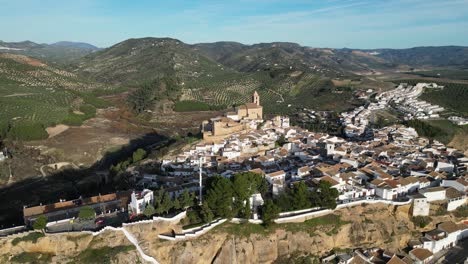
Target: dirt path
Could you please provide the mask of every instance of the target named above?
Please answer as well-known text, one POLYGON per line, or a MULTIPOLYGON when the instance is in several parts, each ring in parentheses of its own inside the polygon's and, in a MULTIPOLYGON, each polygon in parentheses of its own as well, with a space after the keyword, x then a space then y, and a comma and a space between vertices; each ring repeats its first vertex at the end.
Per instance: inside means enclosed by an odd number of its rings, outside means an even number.
POLYGON ((14 97, 25 96, 34 95, 34 93, 16 93, 12 94, 3 96, 4 97, 14 97))
POLYGON ((64 124, 60 124, 54 127, 50 127, 46 128, 47 133, 49 134, 49 138, 51 138, 55 136, 60 134, 69 129, 69 126, 63 125, 64 124))

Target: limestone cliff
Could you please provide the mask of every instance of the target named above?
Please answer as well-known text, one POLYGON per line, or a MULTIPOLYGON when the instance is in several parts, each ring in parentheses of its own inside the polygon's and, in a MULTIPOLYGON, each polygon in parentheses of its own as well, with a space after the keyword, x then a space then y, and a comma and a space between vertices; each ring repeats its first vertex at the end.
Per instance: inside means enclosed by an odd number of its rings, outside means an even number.
MULTIPOLYGON (((312 225, 307 223, 277 225, 266 230, 262 228, 252 228, 252 232, 246 233, 241 229, 249 229, 248 225, 231 227, 235 224, 224 224, 213 231, 195 240, 180 242, 173 242, 158 240, 153 240, 150 244, 148 252, 162 263, 270 263, 280 258, 287 258, 293 255, 302 254, 317 256, 321 256, 336 248, 347 249, 361 247, 381 247, 396 252, 405 246, 410 239, 418 237, 422 230, 415 227, 408 216, 409 206, 391 206, 376 204, 377 205, 359 206, 340 210, 335 214, 340 219, 339 223, 320 223, 312 225)), ((433 228, 433 225, 425 228, 433 228)))
MULTIPOLYGON (((423 230, 415 227, 408 214, 410 206, 391 206, 380 204, 357 206, 340 210, 331 215, 302 223, 274 225, 268 228, 251 224, 240 225, 228 223, 222 225, 199 238, 187 241, 173 242, 158 239, 157 235, 182 227, 162 222, 127 226, 126 229, 136 237, 145 253, 154 257, 161 263, 270 263, 280 258, 284 259, 296 255, 304 255, 321 256, 336 248, 345 249, 360 247, 381 247, 395 252, 404 247, 409 239, 418 237, 423 230)), ((111 263, 144 263, 134 247, 126 238, 122 232, 106 231, 95 237, 90 234, 60 234, 40 236, 36 240, 26 239, 24 234, 0 239, 0 263, 11 263, 20 258, 33 258, 37 261, 43 259, 45 263, 90 263, 91 260, 101 264, 103 259, 111 263)), ((436 217, 432 223, 448 220, 452 216, 436 217)), ((435 224, 430 224, 425 230, 433 228, 435 224)))

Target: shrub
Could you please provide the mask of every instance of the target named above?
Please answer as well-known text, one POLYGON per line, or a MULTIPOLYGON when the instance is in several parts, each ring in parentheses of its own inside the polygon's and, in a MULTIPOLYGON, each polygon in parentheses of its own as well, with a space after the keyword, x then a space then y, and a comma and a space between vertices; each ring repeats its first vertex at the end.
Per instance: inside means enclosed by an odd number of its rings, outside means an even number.
POLYGON ((468 207, 467 205, 463 205, 465 206, 462 206, 456 209, 453 213, 456 217, 461 217, 465 218, 468 217, 468 207))
POLYGON ((82 219, 92 219, 94 218, 96 213, 94 209, 89 206, 85 206, 81 208, 79 212, 79 218, 82 219))
POLYGON ((207 104, 203 102, 195 101, 177 101, 174 107, 174 111, 179 112, 201 111, 208 111, 210 110, 210 106, 207 104))
POLYGON ((15 256, 10 260, 14 263, 50 263, 52 258, 51 254, 40 253, 28 252, 23 252, 18 255, 15 256))
POLYGON ((421 228, 423 228, 427 226, 431 221, 432 219, 430 217, 424 216, 415 216, 411 218, 411 219, 415 225, 421 228))
POLYGON ((36 243, 38 239, 45 236, 43 233, 39 232, 32 232, 27 235, 22 237, 18 237, 12 240, 12 246, 13 244, 15 246, 21 242, 29 242, 36 243))
POLYGON ((14 140, 26 140, 24 141, 33 140, 37 140, 44 139, 48 138, 48 134, 45 130, 45 128, 43 124, 27 122, 28 121, 20 121, 11 123, 7 133, 7 138, 14 140))
POLYGON ((41 230, 45 229, 47 224, 47 220, 48 220, 46 216, 42 215, 36 219, 36 220, 33 225, 33 228, 36 230, 41 230))
POLYGON ((111 263, 112 258, 116 256, 119 253, 123 252, 127 252, 135 249, 135 247, 130 245, 125 246, 107 247, 97 248, 88 248, 80 253, 75 259, 76 263, 111 263))

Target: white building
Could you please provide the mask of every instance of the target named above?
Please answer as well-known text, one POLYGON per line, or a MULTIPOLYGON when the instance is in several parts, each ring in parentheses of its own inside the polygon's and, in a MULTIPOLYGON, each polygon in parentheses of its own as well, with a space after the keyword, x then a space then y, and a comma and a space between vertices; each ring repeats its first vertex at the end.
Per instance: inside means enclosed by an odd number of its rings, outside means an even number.
POLYGON ((454 168, 454 165, 450 163, 442 162, 438 162, 437 164, 437 168, 436 166, 435 171, 440 172, 449 172, 449 173, 453 172, 454 168))
POLYGON ((464 178, 459 178, 455 180, 443 180, 441 186, 454 188, 459 191, 464 193, 468 192, 468 180, 464 178))
POLYGON ((412 196, 413 198, 413 211, 412 215, 415 216, 429 216, 430 210, 430 204, 427 200, 427 197, 419 193, 417 194, 412 196))
POLYGON ((142 214, 145 209, 147 205, 152 205, 154 201, 154 196, 153 191, 146 189, 144 189, 144 190, 140 192, 136 192, 134 191, 131 196, 131 201, 129 205, 129 209, 132 213, 137 215, 142 214))
POLYGON ((426 197, 428 202, 436 201, 440 200, 444 200, 446 197, 446 189, 442 187, 439 186, 439 187, 428 188, 423 190, 420 190, 420 193, 426 197))
POLYGON ((462 239, 468 236, 468 227, 464 224, 457 224, 453 222, 444 222, 437 225, 437 228, 433 230, 426 233, 422 240, 423 244, 423 248, 428 250, 432 252, 432 253, 436 253, 444 249, 453 247, 462 239))
POLYGON ((286 174, 283 170, 279 170, 281 171, 278 171, 266 174, 266 180, 271 184, 272 184, 276 181, 279 181, 284 182, 285 180, 286 174))

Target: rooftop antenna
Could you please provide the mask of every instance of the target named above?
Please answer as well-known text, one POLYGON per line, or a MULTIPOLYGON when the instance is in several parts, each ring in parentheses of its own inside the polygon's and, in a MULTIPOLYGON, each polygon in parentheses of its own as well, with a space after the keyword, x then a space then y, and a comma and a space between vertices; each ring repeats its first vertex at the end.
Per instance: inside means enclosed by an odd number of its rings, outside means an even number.
POLYGON ((202 205, 202 158, 203 157, 199 156, 199 205, 202 205))

